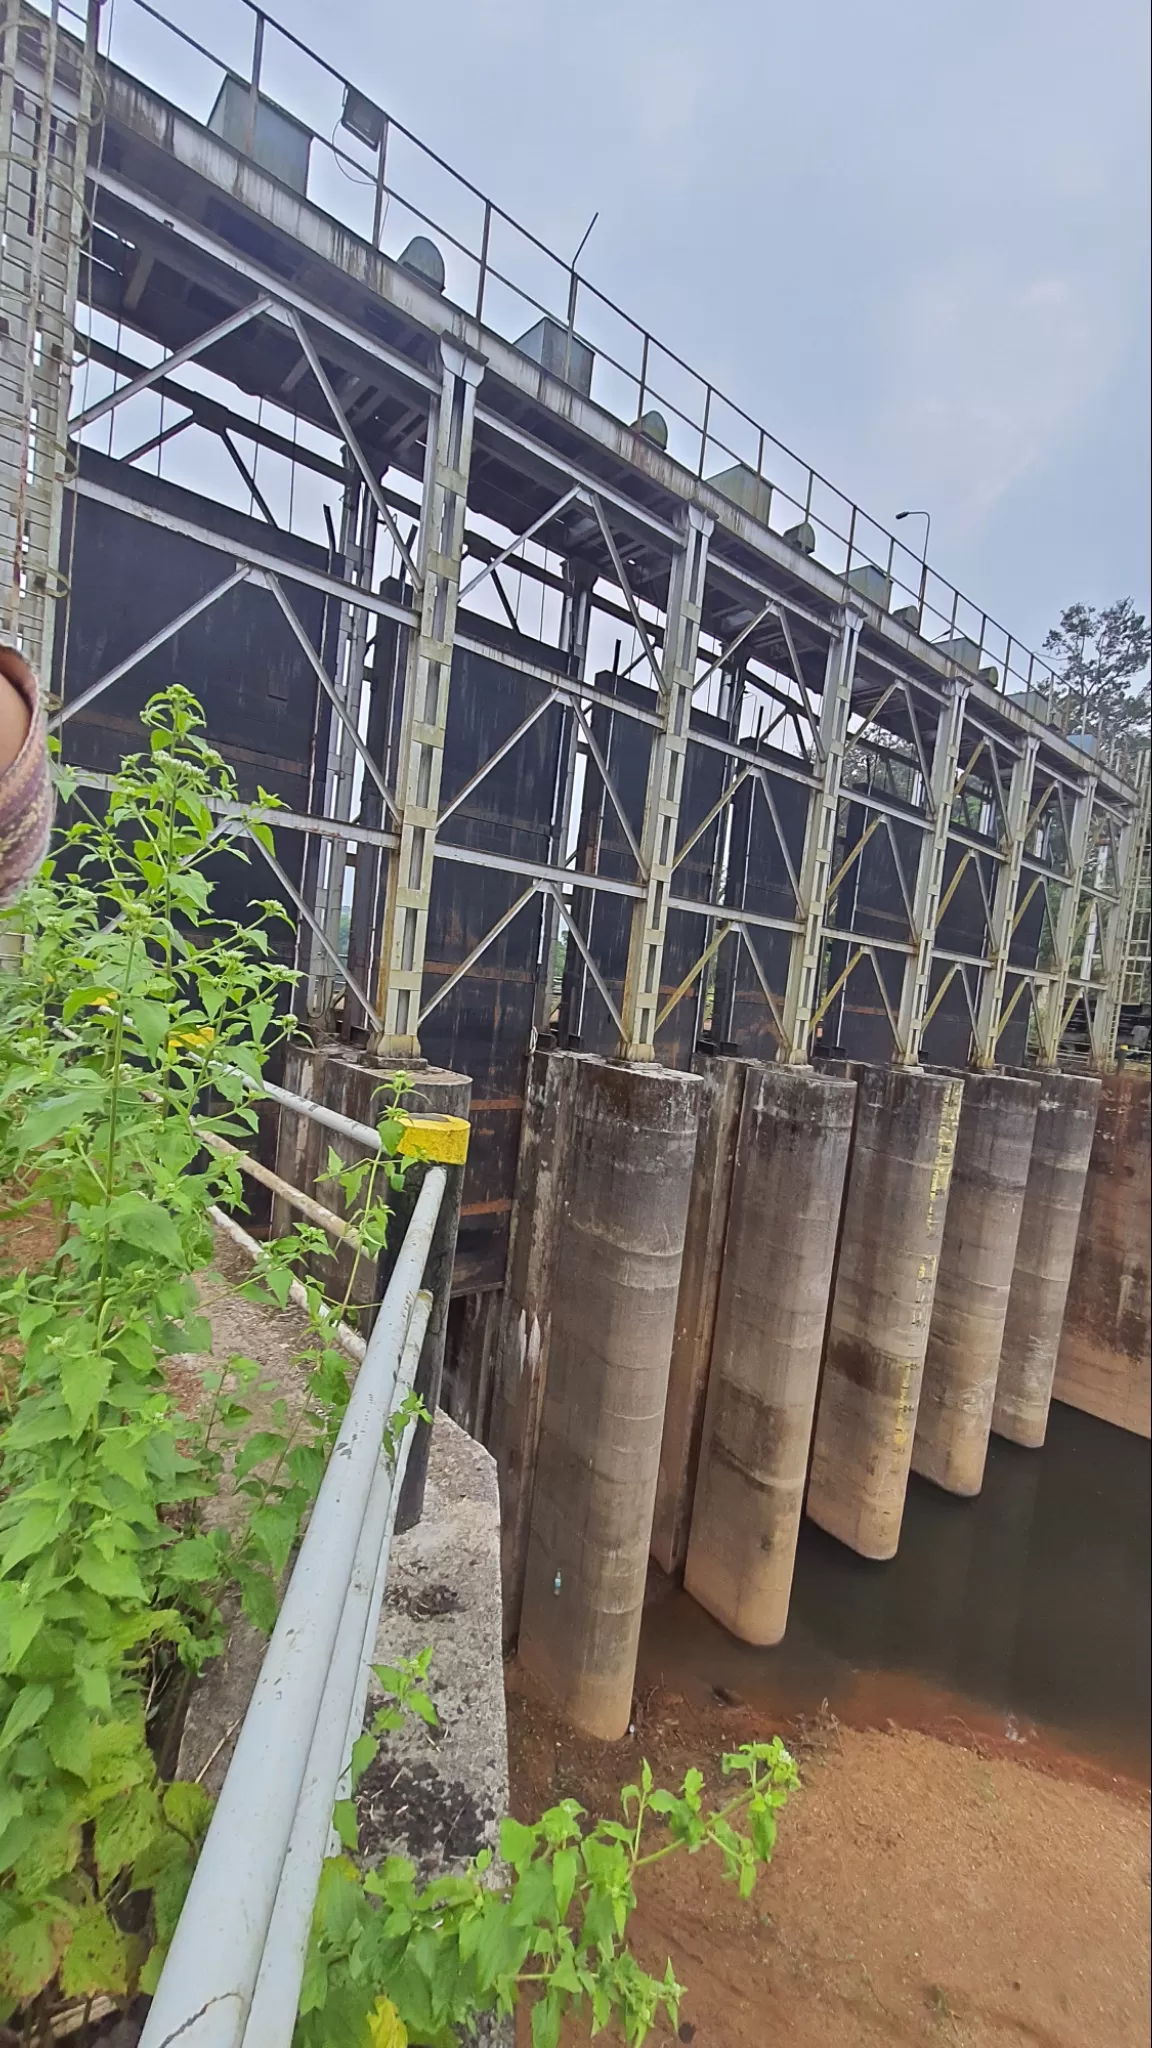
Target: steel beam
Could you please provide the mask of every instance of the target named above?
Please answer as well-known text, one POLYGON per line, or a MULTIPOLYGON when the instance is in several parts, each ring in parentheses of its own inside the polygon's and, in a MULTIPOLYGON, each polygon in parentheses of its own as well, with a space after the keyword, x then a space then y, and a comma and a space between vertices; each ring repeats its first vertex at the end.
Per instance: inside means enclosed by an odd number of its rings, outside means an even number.
POLYGON ((619 1052, 628 1061, 655 1061, 655 1041, 671 881, 675 864, 708 552, 712 520, 691 506, 686 515, 682 541, 674 558, 670 580, 662 669, 659 674, 661 726, 651 749, 640 846, 640 870, 646 893, 633 912, 624 984, 619 1052))
POLYGON ((1034 1004, 1041 1066, 1048 1069, 1057 1067, 1059 1045, 1064 1025, 1064 1012, 1079 927, 1085 865, 1089 847, 1096 786, 1093 778, 1075 798, 1068 833, 1068 872, 1053 930, 1053 967, 1042 1000, 1034 1004))
POLYGON ((925 778, 932 828, 920 839, 911 920, 913 949, 904 970, 896 1026, 896 1064, 917 1068, 925 1026, 933 958, 968 694, 966 686, 955 682, 948 687, 938 718, 929 776, 925 778))
POLYGON ((381 946, 378 1008, 384 1023, 373 1048, 388 1059, 419 1057, 418 1028, 461 564, 476 392, 484 372, 484 361, 445 339, 441 341, 442 386, 429 411, 421 523, 417 543, 421 584, 419 618, 408 642, 396 791, 400 847, 388 864, 381 946))
POLYGON ((798 908, 800 927, 792 943, 782 1012, 783 1040, 781 1055, 785 1064, 808 1064, 810 1036, 818 998, 831 870, 837 834, 838 812, 857 651, 864 618, 860 612, 843 611, 828 650, 819 724, 821 778, 810 799, 801 863, 798 908))
POLYGON ((1089 1022, 1096 1070, 1109 1073, 1116 1066, 1116 1045, 1131 937, 1148 828, 1147 812, 1148 798, 1147 759, 1146 755, 1141 798, 1143 816, 1141 824, 1133 813, 1121 827, 1116 857, 1118 895, 1099 911, 1103 927, 1101 939, 1104 984, 1089 1022))
POLYGON ((1000 849, 1001 862, 993 894, 988 958, 982 980, 974 1040, 974 1064, 981 1069, 995 1066, 999 1039, 1005 1023, 1004 994, 1025 843, 1036 819, 1031 809, 1032 786, 1039 744, 1036 736, 1025 739, 1013 767, 1007 796, 1004 837, 1000 849))

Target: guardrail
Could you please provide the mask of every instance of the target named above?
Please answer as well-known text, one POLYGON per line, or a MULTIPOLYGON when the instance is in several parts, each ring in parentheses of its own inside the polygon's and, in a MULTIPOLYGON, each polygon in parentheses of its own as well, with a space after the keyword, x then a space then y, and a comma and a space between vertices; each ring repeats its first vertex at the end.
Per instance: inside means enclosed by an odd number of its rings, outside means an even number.
MULTIPOLYGON (((332 1810, 364 1714, 369 1667, 384 1590, 391 1534, 413 1427, 405 1428, 394 1461, 382 1449, 387 1421, 411 1387, 433 1303, 421 1285, 448 1181, 444 1168, 426 1170, 289 1583, 141 2038, 143 2048, 288 2048, 293 2031, 316 1890, 330 1835, 332 1810)), ((290 1096, 290 1106, 314 1115, 318 1106, 290 1096)), ((365 1126, 357 1128, 379 1148, 379 1138, 365 1126)))

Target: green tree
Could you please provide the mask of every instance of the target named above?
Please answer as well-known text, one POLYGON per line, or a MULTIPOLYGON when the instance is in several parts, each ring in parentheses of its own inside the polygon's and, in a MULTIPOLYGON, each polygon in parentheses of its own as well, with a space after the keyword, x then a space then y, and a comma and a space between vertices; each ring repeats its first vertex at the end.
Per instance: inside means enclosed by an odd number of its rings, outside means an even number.
POLYGON ((1132 769, 1141 747, 1147 744, 1149 723, 1149 665, 1151 640, 1148 619, 1137 611, 1131 598, 1122 598, 1103 608, 1077 603, 1066 608, 1044 642, 1058 680, 1055 702, 1056 718, 1065 731, 1094 734, 1105 748, 1114 748, 1121 763, 1132 769))

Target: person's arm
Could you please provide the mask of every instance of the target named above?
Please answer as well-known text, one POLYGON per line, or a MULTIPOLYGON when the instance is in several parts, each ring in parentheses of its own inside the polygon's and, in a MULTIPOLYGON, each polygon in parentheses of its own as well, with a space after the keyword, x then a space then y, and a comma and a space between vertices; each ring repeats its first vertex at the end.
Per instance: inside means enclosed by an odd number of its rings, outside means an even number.
POLYGON ((0 646, 0 907, 11 902, 39 866, 46 852, 52 823, 53 801, 47 751, 46 723, 35 680, 29 666, 14 649, 0 646))

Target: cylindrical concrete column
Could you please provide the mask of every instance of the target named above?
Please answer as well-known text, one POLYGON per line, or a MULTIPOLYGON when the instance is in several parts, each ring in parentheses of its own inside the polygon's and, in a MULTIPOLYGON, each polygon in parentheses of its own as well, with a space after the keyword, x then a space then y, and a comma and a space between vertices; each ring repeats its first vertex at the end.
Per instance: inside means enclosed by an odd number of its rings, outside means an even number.
POLYGON ((1053 1390, 1054 1398, 1147 1438, 1152 1432, 1152 1174, 1150 1170, 1152 1083, 1147 1073, 1128 1070, 1103 1078, 1053 1390))
POLYGON ((514 1646, 519 1628, 544 1389, 547 1383, 556 1254, 564 1217, 577 1063, 569 1054, 537 1050, 529 1061, 500 1325, 489 1447, 496 1457, 501 1501, 501 1556, 504 1646, 514 1646))
POLYGON ((857 1109, 840 1247, 814 1437, 806 1512, 822 1527, 864 1556, 882 1560, 894 1555, 898 1545, 963 1089, 961 1080, 906 1069, 857 1067, 857 1109))
POLYGON ((977 1495, 982 1484, 1004 1330, 1040 1096, 1039 1082, 996 1073, 973 1073, 965 1081, 912 1456, 912 1468, 951 1493, 977 1495))
POLYGON ((698 1130, 661 1445, 651 1548, 656 1563, 670 1576, 683 1572, 687 1551, 712 1353, 716 1310, 727 1233, 737 1138, 750 1061, 727 1057, 708 1057, 702 1064, 698 1130))
POLYGON ((554 1260, 548 1376, 543 1399, 519 1641, 520 1663, 545 1687, 577 1730, 609 1740, 621 1738, 629 1724, 669 1367, 694 1152, 700 1080, 651 1065, 626 1066, 572 1054, 577 1063, 566 1195, 554 1260))
POLYGON ((1031 1449, 1043 1445, 1100 1093, 1099 1078, 1050 1072, 1038 1076, 1041 1086, 1032 1156, 1018 1239, 1016 1259, 1006 1318, 992 1422, 995 1432, 1031 1449))
POLYGON ((855 1085, 848 1079, 826 1077, 805 1069, 771 1066, 749 1073, 739 1132, 685 1577, 686 1590, 738 1638, 761 1646, 779 1642, 786 1627, 824 1330, 852 1129, 855 1085))

